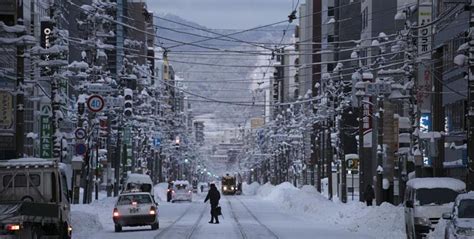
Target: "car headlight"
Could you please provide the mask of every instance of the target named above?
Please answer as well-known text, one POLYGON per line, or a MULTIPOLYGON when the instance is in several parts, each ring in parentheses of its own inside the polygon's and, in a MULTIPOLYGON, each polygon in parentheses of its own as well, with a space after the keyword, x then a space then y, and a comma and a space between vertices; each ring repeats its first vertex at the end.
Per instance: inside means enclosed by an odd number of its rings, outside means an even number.
POLYGON ((232 185, 231 190, 234 190, 234 187, 232 185))
POLYGON ((227 190, 227 186, 222 187, 225 189, 223 190, 227 190))
POLYGON ((414 219, 414 224, 417 225, 427 226, 431 226, 431 221, 428 219, 430 218, 416 217, 414 219))

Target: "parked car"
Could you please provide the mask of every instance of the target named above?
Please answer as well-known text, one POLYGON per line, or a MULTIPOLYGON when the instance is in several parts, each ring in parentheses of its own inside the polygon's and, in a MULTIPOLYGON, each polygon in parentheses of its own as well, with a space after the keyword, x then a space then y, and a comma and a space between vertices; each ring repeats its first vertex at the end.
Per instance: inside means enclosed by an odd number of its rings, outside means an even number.
POLYGON ((132 173, 128 175, 126 179, 121 193, 134 192, 148 192, 154 199, 154 192, 153 183, 149 175, 144 174, 132 173))
POLYGON ((445 212, 450 212, 452 205, 458 195, 465 192, 466 186, 464 182, 453 178, 438 178, 432 177, 430 178, 415 178, 408 181, 405 193, 405 200, 404 204, 405 208, 405 222, 407 237, 411 239, 419 238, 423 237, 431 231, 445 212))
POLYGON ((474 191, 469 193, 463 194, 458 195, 455 201, 452 211, 447 213, 442 214, 444 219, 448 220, 445 231, 445 239, 466 238, 474 238, 474 191))
POLYGON ((173 183, 172 196, 171 202, 173 203, 177 201, 192 201, 192 188, 188 181, 184 180, 178 180, 173 183))
POLYGON ((113 219, 115 226, 115 232, 120 232, 124 226, 140 226, 151 225, 151 230, 157 230, 159 227, 158 210, 158 206, 154 200, 149 193, 143 192, 137 192, 133 193, 124 193, 119 196, 115 205, 113 212, 113 219))

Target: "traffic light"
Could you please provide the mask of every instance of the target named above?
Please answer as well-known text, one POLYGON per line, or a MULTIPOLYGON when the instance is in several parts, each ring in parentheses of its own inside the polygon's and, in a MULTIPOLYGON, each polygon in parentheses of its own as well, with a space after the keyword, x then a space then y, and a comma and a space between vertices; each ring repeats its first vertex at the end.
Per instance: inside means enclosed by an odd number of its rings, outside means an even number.
POLYGON ((102 137, 107 137, 108 131, 108 124, 107 117, 102 117, 104 118, 99 118, 99 136, 102 137))
POLYGON ((133 107, 132 109, 133 103, 133 92, 131 89, 127 88, 125 89, 124 90, 124 116, 129 117, 131 117, 133 114, 133 107))

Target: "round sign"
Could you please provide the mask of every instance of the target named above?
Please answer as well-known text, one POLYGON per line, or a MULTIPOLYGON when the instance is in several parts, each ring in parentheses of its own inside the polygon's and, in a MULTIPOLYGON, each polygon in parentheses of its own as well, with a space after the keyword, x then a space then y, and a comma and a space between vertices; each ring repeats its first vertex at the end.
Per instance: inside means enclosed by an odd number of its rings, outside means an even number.
POLYGON ((79 155, 84 155, 86 152, 87 148, 85 144, 79 143, 81 144, 77 144, 75 148, 76 150, 76 154, 79 155))
POLYGON ((88 109, 93 112, 99 112, 104 108, 105 104, 105 102, 103 98, 99 95, 93 95, 88 98, 87 103, 88 109))
POLYGON ((86 137, 86 133, 85 129, 81 128, 77 128, 79 129, 76 129, 75 134, 76 139, 84 139, 86 137))

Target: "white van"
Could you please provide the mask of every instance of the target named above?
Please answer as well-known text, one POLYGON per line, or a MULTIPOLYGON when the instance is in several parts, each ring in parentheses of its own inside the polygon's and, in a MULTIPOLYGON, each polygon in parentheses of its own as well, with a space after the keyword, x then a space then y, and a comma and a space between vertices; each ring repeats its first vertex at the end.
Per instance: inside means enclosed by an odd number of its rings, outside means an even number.
POLYGON ((411 239, 422 238, 432 230, 444 213, 451 211, 454 202, 458 194, 465 192, 466 186, 464 182, 453 178, 438 178, 432 177, 430 178, 415 178, 408 181, 405 193, 405 200, 404 204, 405 208, 405 221, 407 237, 411 239))
POLYGON ((173 183, 172 196, 171 202, 173 203, 177 201, 187 201, 191 202, 192 200, 192 188, 188 181, 186 180, 178 180, 173 183))
POLYGON ((149 175, 135 173, 131 173, 129 174, 128 174, 127 178, 123 186, 122 191, 121 193, 140 192, 149 192, 154 199, 154 190, 153 183, 149 175))

